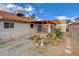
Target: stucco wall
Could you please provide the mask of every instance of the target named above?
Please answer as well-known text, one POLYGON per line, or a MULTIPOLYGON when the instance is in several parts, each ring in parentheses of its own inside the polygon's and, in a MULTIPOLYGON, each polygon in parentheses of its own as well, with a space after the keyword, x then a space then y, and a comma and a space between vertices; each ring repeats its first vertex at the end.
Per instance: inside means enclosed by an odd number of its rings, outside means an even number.
POLYGON ((74 41, 77 41, 75 42, 79 44, 79 24, 72 24, 74 25, 69 25, 69 31, 71 36, 74 41))
POLYGON ((0 40, 2 36, 2 22, 0 20, 0 40))
POLYGON ((12 28, 8 29, 4 29, 4 22, 2 20, 0 23, 0 38, 3 39, 9 38, 13 38, 17 36, 20 36, 32 34, 36 32, 37 32, 37 27, 34 23, 34 28, 30 28, 30 24, 26 23, 28 24, 22 23, 14 23, 14 28, 10 29, 12 28))
POLYGON ((59 28, 62 32, 66 32, 67 26, 66 24, 57 24, 56 28, 59 28))

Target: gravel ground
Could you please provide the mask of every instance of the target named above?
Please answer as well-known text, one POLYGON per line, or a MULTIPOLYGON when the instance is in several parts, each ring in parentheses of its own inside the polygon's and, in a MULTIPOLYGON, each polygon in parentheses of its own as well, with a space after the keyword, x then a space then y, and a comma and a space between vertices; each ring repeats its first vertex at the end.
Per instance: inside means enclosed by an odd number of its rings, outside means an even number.
POLYGON ((43 47, 39 48, 35 47, 32 41, 30 40, 21 39, 19 40, 14 40, 16 41, 5 43, 7 44, 0 45, 0 55, 3 56, 43 56, 56 55, 63 55, 63 50, 64 52, 63 48, 59 47, 55 47, 51 48, 47 49, 49 48, 41 48, 43 47), (60 50, 62 51, 59 51, 60 50), (57 53, 56 54, 56 52, 57 52, 57 53))
POLYGON ((63 37, 66 38, 66 39, 65 43, 64 43, 60 46, 48 48, 44 48, 44 47, 39 48, 35 47, 34 42, 33 44, 32 40, 26 39, 20 39, 12 41, 2 45, 0 45, 0 56, 61 56, 70 55, 68 56, 72 55, 71 48, 71 39, 67 38, 67 36, 63 37))

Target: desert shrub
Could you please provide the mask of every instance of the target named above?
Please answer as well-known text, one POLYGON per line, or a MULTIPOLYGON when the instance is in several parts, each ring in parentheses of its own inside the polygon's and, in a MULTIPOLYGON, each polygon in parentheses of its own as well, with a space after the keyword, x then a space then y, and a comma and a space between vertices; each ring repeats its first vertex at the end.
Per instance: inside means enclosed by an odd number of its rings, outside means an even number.
POLYGON ((60 29, 55 29, 55 35, 54 39, 58 41, 61 41, 63 38, 63 34, 60 29))
POLYGON ((50 45, 50 41, 51 39, 47 37, 46 38, 45 37, 43 42, 45 46, 49 46, 50 45))
POLYGON ((38 44, 39 47, 42 42, 43 44, 43 45, 47 47, 47 46, 51 46, 52 43, 55 44, 55 45, 63 39, 63 34, 60 29, 55 29, 54 33, 47 34, 45 37, 40 35, 36 35, 32 37, 32 40, 37 44, 38 44))

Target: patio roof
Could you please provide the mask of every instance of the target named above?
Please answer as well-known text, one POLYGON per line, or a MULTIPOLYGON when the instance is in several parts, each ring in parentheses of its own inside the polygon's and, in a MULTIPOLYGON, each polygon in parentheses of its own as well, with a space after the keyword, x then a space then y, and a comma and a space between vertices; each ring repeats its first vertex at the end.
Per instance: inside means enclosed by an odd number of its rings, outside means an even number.
POLYGON ((59 20, 44 20, 36 21, 38 20, 34 21, 36 20, 32 21, 31 22, 31 23, 42 24, 55 24, 55 25, 60 23, 59 20))

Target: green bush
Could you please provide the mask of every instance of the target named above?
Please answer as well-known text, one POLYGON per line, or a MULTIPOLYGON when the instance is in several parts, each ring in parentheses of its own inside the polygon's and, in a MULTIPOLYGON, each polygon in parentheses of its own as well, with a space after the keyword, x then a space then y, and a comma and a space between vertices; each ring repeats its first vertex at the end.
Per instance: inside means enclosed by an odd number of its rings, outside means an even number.
POLYGON ((55 29, 55 35, 54 39, 58 41, 61 41, 63 39, 63 35, 60 29, 55 29))

